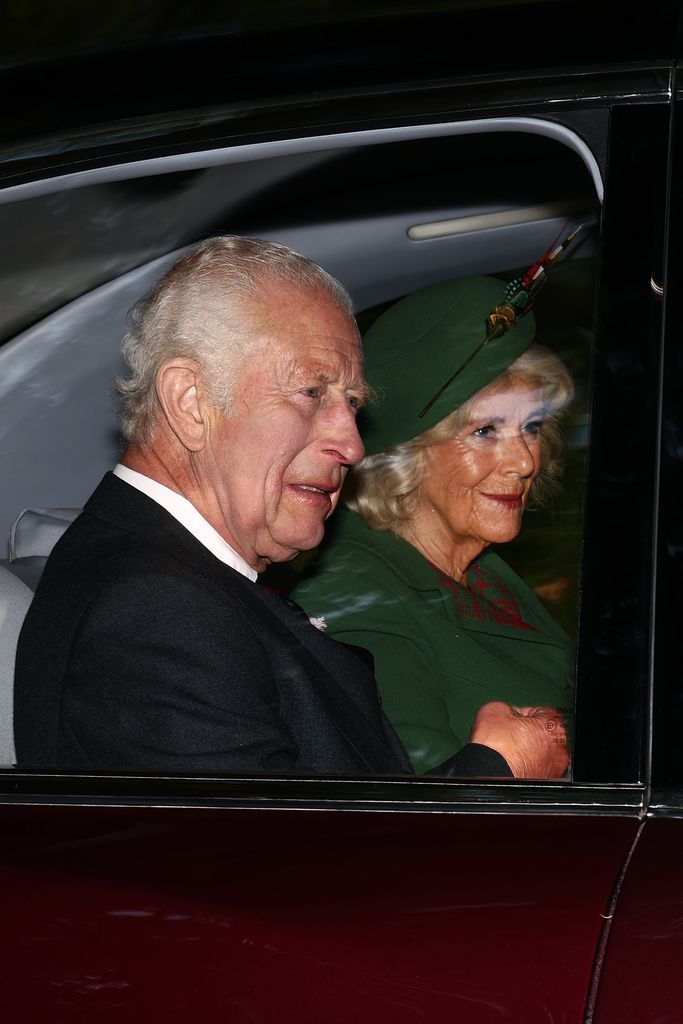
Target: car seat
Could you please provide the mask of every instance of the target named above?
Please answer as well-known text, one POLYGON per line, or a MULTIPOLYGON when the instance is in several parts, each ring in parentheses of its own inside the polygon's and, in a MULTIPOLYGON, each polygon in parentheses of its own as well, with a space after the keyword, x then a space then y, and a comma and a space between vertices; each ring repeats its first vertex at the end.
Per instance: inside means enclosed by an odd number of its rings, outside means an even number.
POLYGON ((0 766, 15 764, 15 752, 13 726, 13 698, 15 661, 17 644, 22 624, 33 596, 31 589, 7 568, 0 564, 0 766))
POLYGON ((81 511, 79 508, 49 508, 45 509, 24 509, 11 527, 8 548, 9 560, 3 563, 10 571, 35 591, 47 559, 57 541, 81 511))
POLYGON ((47 558, 57 541, 79 513, 81 509, 27 509, 21 513, 11 528, 8 549, 9 560, 0 560, 0 766, 9 766, 16 763, 13 726, 14 673, 17 644, 22 625, 47 558))

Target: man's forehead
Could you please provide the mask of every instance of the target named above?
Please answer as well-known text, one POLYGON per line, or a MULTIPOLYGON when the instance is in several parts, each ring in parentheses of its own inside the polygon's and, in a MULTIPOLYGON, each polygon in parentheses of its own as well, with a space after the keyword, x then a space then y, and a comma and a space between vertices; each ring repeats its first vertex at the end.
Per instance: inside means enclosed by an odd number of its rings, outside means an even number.
POLYGON ((277 285, 259 300, 249 302, 250 327, 258 343, 254 350, 255 359, 261 361, 263 370, 268 366, 276 371, 278 377, 291 377, 316 373, 330 380, 358 378, 364 384, 362 351, 359 332, 354 318, 329 295, 323 291, 277 285))
POLYGON ((262 289, 255 295, 245 295, 242 300, 244 309, 257 320, 267 325, 275 325, 284 318, 286 322, 296 321, 302 326, 319 327, 322 331, 331 319, 346 326, 352 331, 357 328, 353 315, 335 296, 323 288, 266 278, 262 289))
POLYGON ((292 351, 282 350, 279 368, 283 377, 294 382, 311 378, 328 383, 340 383, 349 386, 366 387, 360 343, 337 345, 327 339, 323 342, 314 341, 303 350, 292 351))

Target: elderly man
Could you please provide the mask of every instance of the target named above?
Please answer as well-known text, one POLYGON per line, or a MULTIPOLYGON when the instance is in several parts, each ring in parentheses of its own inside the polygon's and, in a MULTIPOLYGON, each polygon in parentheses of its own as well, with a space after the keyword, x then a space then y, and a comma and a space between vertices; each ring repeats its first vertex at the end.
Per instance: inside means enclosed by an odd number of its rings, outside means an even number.
MULTIPOLYGON (((138 308, 123 347, 131 377, 119 383, 125 451, 120 464, 106 476, 50 557, 20 639, 16 670, 15 726, 18 762, 23 765, 195 772, 393 773, 411 771, 407 755, 381 712, 373 677, 358 653, 324 636, 299 609, 255 583, 259 572, 319 543, 349 467, 363 455, 355 417, 366 396, 360 344, 349 297, 340 285, 311 261, 278 244, 224 236, 203 242, 176 264, 138 308)), ((450 774, 561 775, 567 765, 562 723, 552 716, 541 719, 498 704, 482 709, 470 743, 442 769, 450 774)))

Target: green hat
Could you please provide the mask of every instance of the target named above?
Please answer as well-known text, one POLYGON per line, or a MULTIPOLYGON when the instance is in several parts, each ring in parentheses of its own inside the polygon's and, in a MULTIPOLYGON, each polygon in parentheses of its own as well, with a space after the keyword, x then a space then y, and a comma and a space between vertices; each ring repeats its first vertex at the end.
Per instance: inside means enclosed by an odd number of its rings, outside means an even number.
POLYGON ((378 403, 363 410, 360 428, 367 454, 375 454, 407 441, 431 428, 496 378, 533 343, 535 332, 534 314, 529 313, 518 319, 512 328, 482 344, 487 334, 487 317, 504 301, 506 285, 503 281, 490 277, 468 277, 431 286, 410 295, 395 304, 375 321, 363 338, 367 382, 378 392, 378 403), (430 401, 461 367, 460 371, 430 406, 430 401))

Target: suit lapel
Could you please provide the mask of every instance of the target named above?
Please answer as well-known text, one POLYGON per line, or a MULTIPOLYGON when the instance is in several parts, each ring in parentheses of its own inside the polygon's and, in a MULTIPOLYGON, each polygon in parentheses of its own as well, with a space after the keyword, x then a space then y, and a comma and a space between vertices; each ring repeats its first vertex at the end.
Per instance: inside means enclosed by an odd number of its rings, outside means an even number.
MULTIPOLYGON (((304 665, 318 695, 330 709, 332 721, 349 744, 372 771, 386 770, 388 737, 381 727, 380 699, 372 673, 357 655, 313 626, 302 608, 256 585, 252 594, 265 606, 284 629, 281 638, 304 665), (377 700, 377 715, 371 702, 377 700)), ((402 759, 403 751, 396 748, 397 758, 402 759)), ((403 767, 411 770, 407 761, 403 767)))

